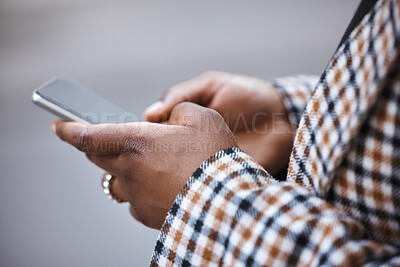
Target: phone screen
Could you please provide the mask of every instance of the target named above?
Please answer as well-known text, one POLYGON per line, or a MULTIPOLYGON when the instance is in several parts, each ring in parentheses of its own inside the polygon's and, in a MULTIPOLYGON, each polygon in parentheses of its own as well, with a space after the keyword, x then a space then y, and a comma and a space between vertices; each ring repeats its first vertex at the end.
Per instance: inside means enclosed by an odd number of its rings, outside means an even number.
POLYGON ((124 123, 138 121, 137 116, 121 108, 107 100, 101 97, 89 90, 65 78, 54 78, 35 91, 34 94, 33 101, 37 104, 50 111, 63 119, 72 120, 78 120, 77 117, 90 124, 117 123, 124 123), (36 102, 35 98, 41 100, 36 102))

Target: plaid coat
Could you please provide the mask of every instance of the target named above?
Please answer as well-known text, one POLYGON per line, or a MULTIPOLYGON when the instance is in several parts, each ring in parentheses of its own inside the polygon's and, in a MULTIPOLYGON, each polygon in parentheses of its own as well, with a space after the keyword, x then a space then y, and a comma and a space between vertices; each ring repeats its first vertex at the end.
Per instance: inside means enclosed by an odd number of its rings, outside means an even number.
POLYGON ((277 90, 281 93, 291 121, 297 129, 286 181, 277 181, 249 156, 238 148, 232 148, 220 151, 203 163, 194 173, 176 199, 162 227, 152 258, 151 265, 202 266, 206 265, 269 266, 297 265, 308 266, 400 265, 400 54, 400 0, 380 0, 352 32, 349 37, 339 48, 318 81, 311 77, 301 76, 278 79, 273 82, 277 90))

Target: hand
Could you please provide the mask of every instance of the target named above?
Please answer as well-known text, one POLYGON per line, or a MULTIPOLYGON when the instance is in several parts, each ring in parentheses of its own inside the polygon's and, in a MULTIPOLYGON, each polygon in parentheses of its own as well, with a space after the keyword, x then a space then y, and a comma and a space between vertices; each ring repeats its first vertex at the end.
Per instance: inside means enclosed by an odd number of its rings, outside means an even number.
POLYGON ((234 136, 220 115, 215 111, 189 103, 182 103, 173 108, 167 124, 158 124, 145 122, 110 125, 85 125, 74 122, 56 121, 52 126, 53 131, 63 140, 69 143, 85 153, 92 162, 116 177, 112 185, 113 192, 119 198, 129 202, 131 206, 131 213, 138 220, 150 227, 160 229, 162 224, 176 197, 189 178, 201 163, 220 150, 237 146, 234 136))
POLYGON ((185 101, 192 102, 215 110, 223 116, 235 136, 240 148, 249 154, 268 171, 274 174, 287 166, 293 142, 294 133, 288 120, 285 109, 279 96, 271 84, 265 81, 254 78, 219 72, 208 72, 198 77, 178 85, 174 86, 167 90, 162 100, 155 103, 146 110, 144 114, 146 121, 157 122, 168 119, 174 107, 178 104, 185 101))

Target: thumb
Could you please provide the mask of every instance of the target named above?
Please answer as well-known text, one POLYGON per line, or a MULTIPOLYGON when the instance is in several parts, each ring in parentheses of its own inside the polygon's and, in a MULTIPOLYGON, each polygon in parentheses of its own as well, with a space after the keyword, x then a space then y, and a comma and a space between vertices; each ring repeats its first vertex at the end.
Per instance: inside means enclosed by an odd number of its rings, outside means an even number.
POLYGON ((146 109, 143 114, 145 120, 151 122, 162 122, 167 120, 174 106, 179 103, 180 99, 171 99, 175 101, 165 101, 160 100, 152 104, 148 107, 146 109))
POLYGON ((235 146, 237 146, 236 139, 221 115, 216 111, 212 109, 203 107, 197 104, 188 102, 184 102, 177 105, 172 111, 168 124, 184 126, 183 129, 190 130, 186 133, 193 134, 192 140, 197 140, 201 146, 204 145, 206 146, 211 145, 215 151, 235 146))
POLYGON ((204 126, 208 126, 213 123, 220 124, 220 123, 225 124, 225 122, 220 114, 214 110, 189 102, 184 102, 175 106, 172 111, 169 119, 167 124, 186 126, 200 127, 204 126))
POLYGON ((165 111, 165 104, 164 102, 160 100, 152 104, 148 107, 146 109, 143 114, 145 120, 152 122, 164 121, 167 117, 167 115, 165 111), (163 118, 164 116, 164 120, 163 118))
POLYGON ((189 102, 193 102, 205 106, 210 102, 214 95, 215 91, 215 86, 213 86, 213 82, 216 78, 216 74, 205 74, 193 79, 183 83, 174 86, 167 90, 165 93, 162 101, 158 101, 153 104, 147 108, 144 112, 144 117, 147 121, 151 122, 155 122, 166 121, 170 116, 172 111, 178 104, 186 101, 189 102))
POLYGON ((162 100, 156 102, 149 106, 144 112, 144 117, 147 121, 152 122, 158 122, 167 121, 176 105, 185 101, 196 102, 189 94, 183 95, 182 93, 175 91, 167 91, 162 100))

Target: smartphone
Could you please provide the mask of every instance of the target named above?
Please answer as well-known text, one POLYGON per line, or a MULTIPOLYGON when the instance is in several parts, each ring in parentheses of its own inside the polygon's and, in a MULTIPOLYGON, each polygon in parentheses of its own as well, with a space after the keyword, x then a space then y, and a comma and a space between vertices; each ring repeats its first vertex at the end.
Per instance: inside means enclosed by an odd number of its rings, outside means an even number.
POLYGON ((63 77, 54 77, 33 91, 32 98, 32 102, 62 119, 74 121, 86 124, 112 124, 133 122, 138 120, 137 116, 121 108, 91 91, 72 81, 63 77))

